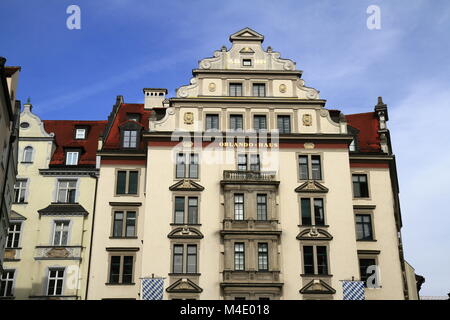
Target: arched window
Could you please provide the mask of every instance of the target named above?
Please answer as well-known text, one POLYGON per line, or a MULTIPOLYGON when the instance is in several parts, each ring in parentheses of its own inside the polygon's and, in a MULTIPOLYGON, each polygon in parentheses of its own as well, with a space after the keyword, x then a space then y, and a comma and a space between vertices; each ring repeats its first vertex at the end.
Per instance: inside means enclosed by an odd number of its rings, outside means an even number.
POLYGON ((23 154, 23 162, 31 163, 32 161, 33 152, 33 148, 30 146, 29 146, 25 148, 23 154))

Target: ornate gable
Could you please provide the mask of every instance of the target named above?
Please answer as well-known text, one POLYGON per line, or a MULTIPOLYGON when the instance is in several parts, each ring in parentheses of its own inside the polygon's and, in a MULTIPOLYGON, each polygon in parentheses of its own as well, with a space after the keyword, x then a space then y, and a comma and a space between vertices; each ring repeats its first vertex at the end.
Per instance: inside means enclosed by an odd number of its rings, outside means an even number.
POLYGON ((169 190, 172 191, 203 191, 204 189, 204 187, 197 183, 191 180, 187 179, 184 179, 180 181, 169 187, 169 190))
POLYGON ((333 239, 332 235, 328 232, 326 230, 320 229, 315 228, 317 227, 313 227, 304 230, 299 233, 296 238, 299 240, 307 240, 305 241, 314 240, 324 240, 329 241, 333 239))
POLYGON ((238 41, 257 41, 262 43, 264 39, 264 36, 255 31, 250 28, 247 27, 235 33, 230 36, 230 40, 231 42, 238 41))
POLYGON ((332 294, 336 293, 336 290, 332 288, 332 287, 322 280, 316 279, 315 279, 306 284, 301 290, 300 288, 300 293, 305 294, 332 294))
POLYGON ((295 189, 295 192, 300 193, 326 193, 330 190, 318 182, 314 180, 309 180, 304 183, 295 189))
POLYGON ((179 279, 179 280, 175 282, 166 289, 166 292, 171 293, 200 293, 204 290, 201 288, 196 284, 192 281, 188 279, 179 279))
POLYGON ((168 238, 173 239, 201 239, 204 237, 202 233, 198 230, 195 228, 184 226, 185 227, 180 227, 173 230, 168 234, 168 238))

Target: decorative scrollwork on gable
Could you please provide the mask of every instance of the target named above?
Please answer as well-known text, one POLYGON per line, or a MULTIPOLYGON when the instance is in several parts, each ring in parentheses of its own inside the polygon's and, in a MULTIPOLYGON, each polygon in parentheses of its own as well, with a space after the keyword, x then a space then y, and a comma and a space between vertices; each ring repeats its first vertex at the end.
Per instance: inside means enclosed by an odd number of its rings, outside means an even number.
POLYGON ((205 236, 197 229, 192 227, 183 226, 185 227, 182 227, 176 228, 169 233, 168 236, 169 239, 201 239, 205 236))

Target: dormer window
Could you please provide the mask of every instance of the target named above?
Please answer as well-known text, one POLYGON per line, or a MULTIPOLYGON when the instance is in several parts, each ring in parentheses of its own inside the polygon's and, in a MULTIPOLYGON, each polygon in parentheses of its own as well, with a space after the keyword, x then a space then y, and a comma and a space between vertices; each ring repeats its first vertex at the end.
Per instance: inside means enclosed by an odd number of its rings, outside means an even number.
POLYGON ((76 151, 72 150, 73 151, 67 151, 66 154, 66 165, 77 165, 78 163, 80 151, 76 151))
POLYGON ((75 139, 86 139, 86 129, 84 128, 77 128, 75 134, 75 139))
POLYGON ((123 135, 123 147, 126 148, 136 148, 137 146, 137 130, 124 130, 123 135))

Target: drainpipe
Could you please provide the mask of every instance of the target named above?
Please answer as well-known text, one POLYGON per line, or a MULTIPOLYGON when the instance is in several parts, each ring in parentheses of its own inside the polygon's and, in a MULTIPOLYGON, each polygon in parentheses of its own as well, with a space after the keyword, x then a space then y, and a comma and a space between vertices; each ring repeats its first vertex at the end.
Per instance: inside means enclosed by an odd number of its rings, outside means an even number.
POLYGON ((90 238, 89 253, 89 257, 87 274, 86 287, 85 300, 87 300, 89 287, 90 273, 91 264, 92 256, 93 235, 94 231, 94 227, 96 208, 97 193, 98 187, 98 174, 94 173, 90 174, 90 177, 95 179, 95 190, 94 195, 93 212, 92 216, 91 233, 90 238))

